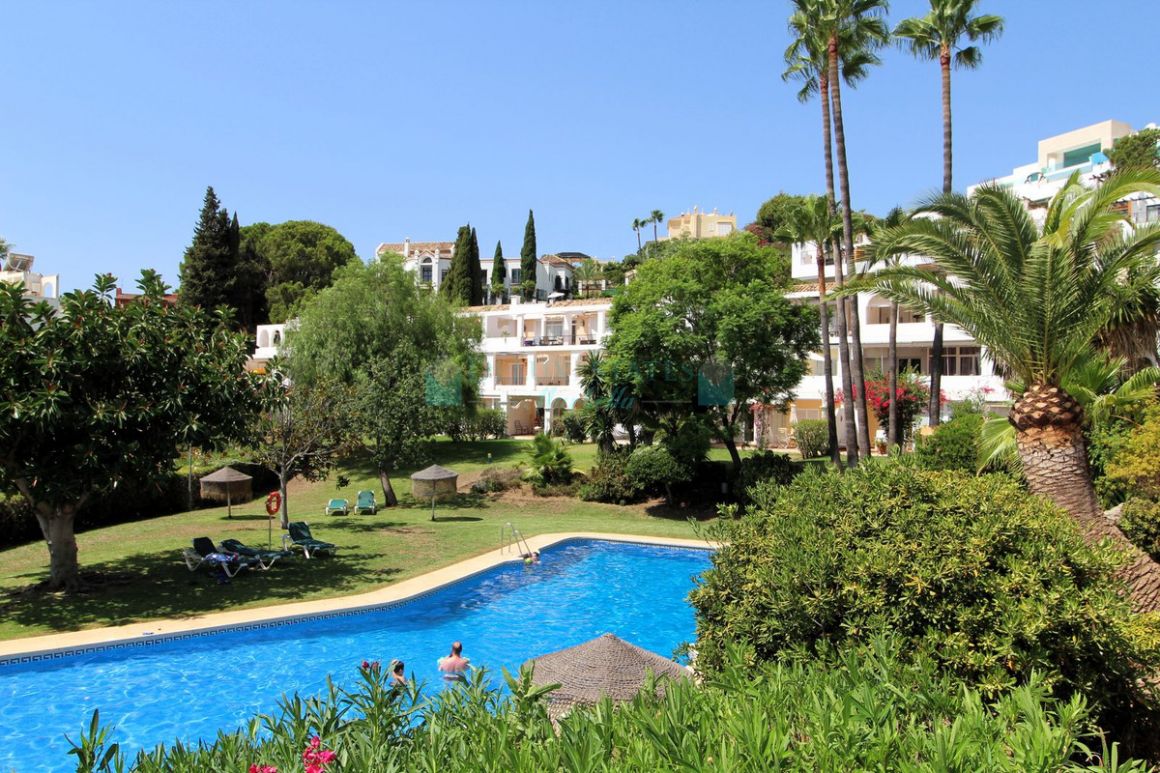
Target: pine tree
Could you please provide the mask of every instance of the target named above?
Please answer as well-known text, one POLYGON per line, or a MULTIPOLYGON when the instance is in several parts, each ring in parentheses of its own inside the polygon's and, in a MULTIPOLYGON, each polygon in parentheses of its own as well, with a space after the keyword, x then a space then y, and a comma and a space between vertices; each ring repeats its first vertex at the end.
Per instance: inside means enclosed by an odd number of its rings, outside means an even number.
POLYGON ((180 295, 184 303, 208 309, 230 303, 228 280, 232 275, 237 250, 232 248, 231 225, 228 213, 221 204, 212 187, 207 188, 202 208, 191 245, 186 249, 180 269, 180 295))
POLYGON ((449 269, 440 286, 440 293, 446 298, 454 302, 460 302, 466 305, 471 305, 472 297, 470 265, 471 255, 471 227, 466 225, 458 229, 456 242, 449 269))
POLYGON ((502 246, 500 240, 497 243, 494 254, 490 279, 490 285, 493 302, 497 300, 502 301, 504 290, 504 284, 506 277, 506 266, 502 254, 502 246))
POLYGON ((537 250, 534 217, 532 210, 529 210, 529 215, 525 229, 524 241, 521 251, 521 290, 524 300, 530 300, 534 298, 536 286, 537 250))
POLYGON ((480 254, 476 231, 473 226, 470 233, 470 253, 469 260, 471 305, 475 306, 483 304, 484 295, 480 254))

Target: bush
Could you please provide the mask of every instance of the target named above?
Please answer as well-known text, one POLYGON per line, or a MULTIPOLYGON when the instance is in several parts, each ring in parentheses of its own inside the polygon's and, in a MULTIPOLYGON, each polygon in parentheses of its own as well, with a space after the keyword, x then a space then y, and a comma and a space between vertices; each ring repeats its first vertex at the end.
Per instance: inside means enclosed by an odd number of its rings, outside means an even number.
POLYGON ((1106 474, 1109 479, 1124 486, 1129 496, 1141 495, 1154 499, 1160 499, 1160 437, 1160 408, 1149 410, 1143 423, 1131 432, 1107 465, 1106 474))
POLYGON ((569 412, 563 416, 562 422, 563 428, 563 434, 570 443, 583 443, 588 440, 586 428, 585 424, 581 416, 576 412, 569 412))
POLYGON ((1138 685, 1160 665, 1160 648, 1145 641, 1114 576, 1124 557, 1105 545, 1086 545, 1071 517, 1003 477, 922 471, 903 464, 886 462, 849 469, 842 475, 805 471, 788 487, 758 489, 758 503, 740 520, 722 522, 721 547, 691 598, 697 612, 698 664, 718 668, 730 643, 743 642, 762 660, 860 644, 881 631, 903 637, 908 651, 928 654, 944 671, 992 696, 1028 682, 1036 672, 1057 697, 1079 692, 1098 705, 1107 721, 1122 727, 1142 705, 1153 705, 1138 685))
POLYGON ((691 478, 691 469, 679 461, 668 448, 662 445, 640 446, 630 454, 624 471, 632 485, 646 494, 663 494, 667 502, 671 504, 673 500, 673 487, 686 482, 691 478))
POLYGON ((801 454, 804 459, 814 458, 828 455, 830 451, 828 439, 828 422, 823 419, 799 420, 794 426, 794 438, 801 454))
POLYGON ((800 469, 786 454, 769 451, 761 451, 744 458, 742 462, 740 476, 738 483, 740 491, 743 497, 748 497, 747 492, 758 483, 770 481, 779 485, 785 485, 791 482, 800 469))
POLYGON ((501 409, 483 408, 470 412, 461 407, 454 407, 445 410, 442 419, 442 432, 450 437, 454 442, 475 441, 507 437, 507 418, 501 409))
POLYGON ((979 441, 984 418, 980 413, 962 413, 951 420, 938 426, 931 435, 917 438, 915 450, 915 461, 920 467, 930 470, 955 470, 973 474, 978 470, 979 454, 979 441))
MULTIPOLYGON (((255 769, 265 765, 283 771, 299 771, 316 737, 319 751, 334 752, 334 771, 595 771, 721 770, 726 771, 946 770, 1027 771, 1145 771, 1143 763, 1122 758, 1114 746, 1098 757, 1100 742, 1087 737, 1089 714, 1080 698, 1055 702, 1038 681, 994 702, 938 674, 928 660, 909 663, 898 656, 899 644, 883 640, 865 652, 849 652, 828 662, 752 666, 736 656, 725 670, 699 686, 687 680, 667 684, 663 698, 649 688, 613 712, 610 702, 574 709, 555 726, 547 713, 544 691, 533 686, 529 672, 507 677, 507 693, 485 687, 489 674, 477 672, 469 683, 430 694, 419 688, 392 689, 385 667, 369 663, 352 689, 333 688, 316 699, 282 698, 277 712, 251 720, 244 728, 201 744, 163 746, 138 756, 133 769, 141 773, 255 769)), ((125 769, 129 760, 106 743, 107 729, 94 721, 94 730, 83 729, 76 749, 78 767, 88 770, 125 769), (108 750, 111 766, 97 768, 108 750)))
POLYGON ((638 501, 643 497, 643 492, 630 477, 627 472, 627 466, 630 453, 628 449, 618 448, 611 452, 601 455, 598 464, 592 471, 587 482, 581 486, 578 493, 582 500, 618 504, 630 504, 638 501))
POLYGON ((1156 560, 1160 561, 1160 503, 1155 500, 1135 496, 1124 503, 1119 524, 1124 534, 1132 543, 1149 554, 1156 560))
POLYGON ((572 460, 561 441, 554 440, 543 433, 535 435, 527 452, 531 460, 531 466, 526 477, 536 486, 550 486, 572 482, 572 460))
POLYGON ((471 487, 479 493, 489 493, 500 492, 510 489, 519 487, 524 471, 519 467, 506 467, 490 466, 483 471, 479 480, 471 487))
POLYGON ((1103 508, 1110 508, 1125 501, 1129 494, 1129 487, 1125 481, 1108 477, 1107 472, 1108 466, 1126 444, 1134 427, 1130 422, 1115 419, 1095 422, 1085 430, 1089 467, 1092 473, 1094 486, 1103 508))

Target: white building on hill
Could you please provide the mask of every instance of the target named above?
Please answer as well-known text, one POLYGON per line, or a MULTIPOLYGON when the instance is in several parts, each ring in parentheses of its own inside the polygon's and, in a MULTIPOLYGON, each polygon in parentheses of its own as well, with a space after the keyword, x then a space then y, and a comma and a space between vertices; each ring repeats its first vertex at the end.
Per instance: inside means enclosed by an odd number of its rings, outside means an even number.
POLYGON ((59 286, 60 278, 58 274, 45 275, 33 270, 35 256, 9 252, 0 268, 0 281, 21 286, 25 296, 35 301, 46 301, 54 306, 59 306, 59 286))

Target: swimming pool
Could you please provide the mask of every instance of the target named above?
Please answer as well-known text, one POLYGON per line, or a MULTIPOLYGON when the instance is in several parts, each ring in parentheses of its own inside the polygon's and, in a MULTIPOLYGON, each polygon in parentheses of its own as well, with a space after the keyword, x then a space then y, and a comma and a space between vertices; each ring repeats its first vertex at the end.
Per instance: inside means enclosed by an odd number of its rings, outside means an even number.
MULTIPOLYGON (((232 730, 257 713, 274 711, 282 693, 317 694, 330 674, 339 686, 353 686, 361 661, 401 658, 417 679, 436 682, 435 662, 457 638, 473 663, 498 673, 501 666, 513 669, 532 657, 586 641, 607 632, 665 656, 694 636, 694 616, 686 598, 695 576, 710 566, 710 551, 595 540, 570 540, 545 549, 539 565, 503 564, 397 604, 292 621, 276 621, 171 638, 135 641, 136 646, 87 650, 79 654, 24 663, 0 661, 0 771, 69 770, 76 767, 63 735, 76 738, 96 707, 104 723, 117 725, 113 738, 131 752, 176 740, 212 739, 220 729, 232 730)), ((289 566, 274 570, 289 573, 309 567, 289 566)))

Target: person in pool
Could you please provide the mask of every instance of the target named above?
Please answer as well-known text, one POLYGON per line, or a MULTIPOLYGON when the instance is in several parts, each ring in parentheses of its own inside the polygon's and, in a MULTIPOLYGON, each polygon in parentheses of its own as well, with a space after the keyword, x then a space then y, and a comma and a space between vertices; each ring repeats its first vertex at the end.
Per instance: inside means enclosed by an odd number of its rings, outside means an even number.
POLYGON ((462 643, 456 640, 451 646, 450 654, 438 659, 438 669, 444 679, 464 681, 466 672, 470 664, 468 659, 462 656, 462 643))
POLYGON ((393 687, 401 687, 406 685, 407 681, 404 672, 405 665, 403 661, 398 659, 393 659, 389 666, 390 675, 389 684, 393 687))

